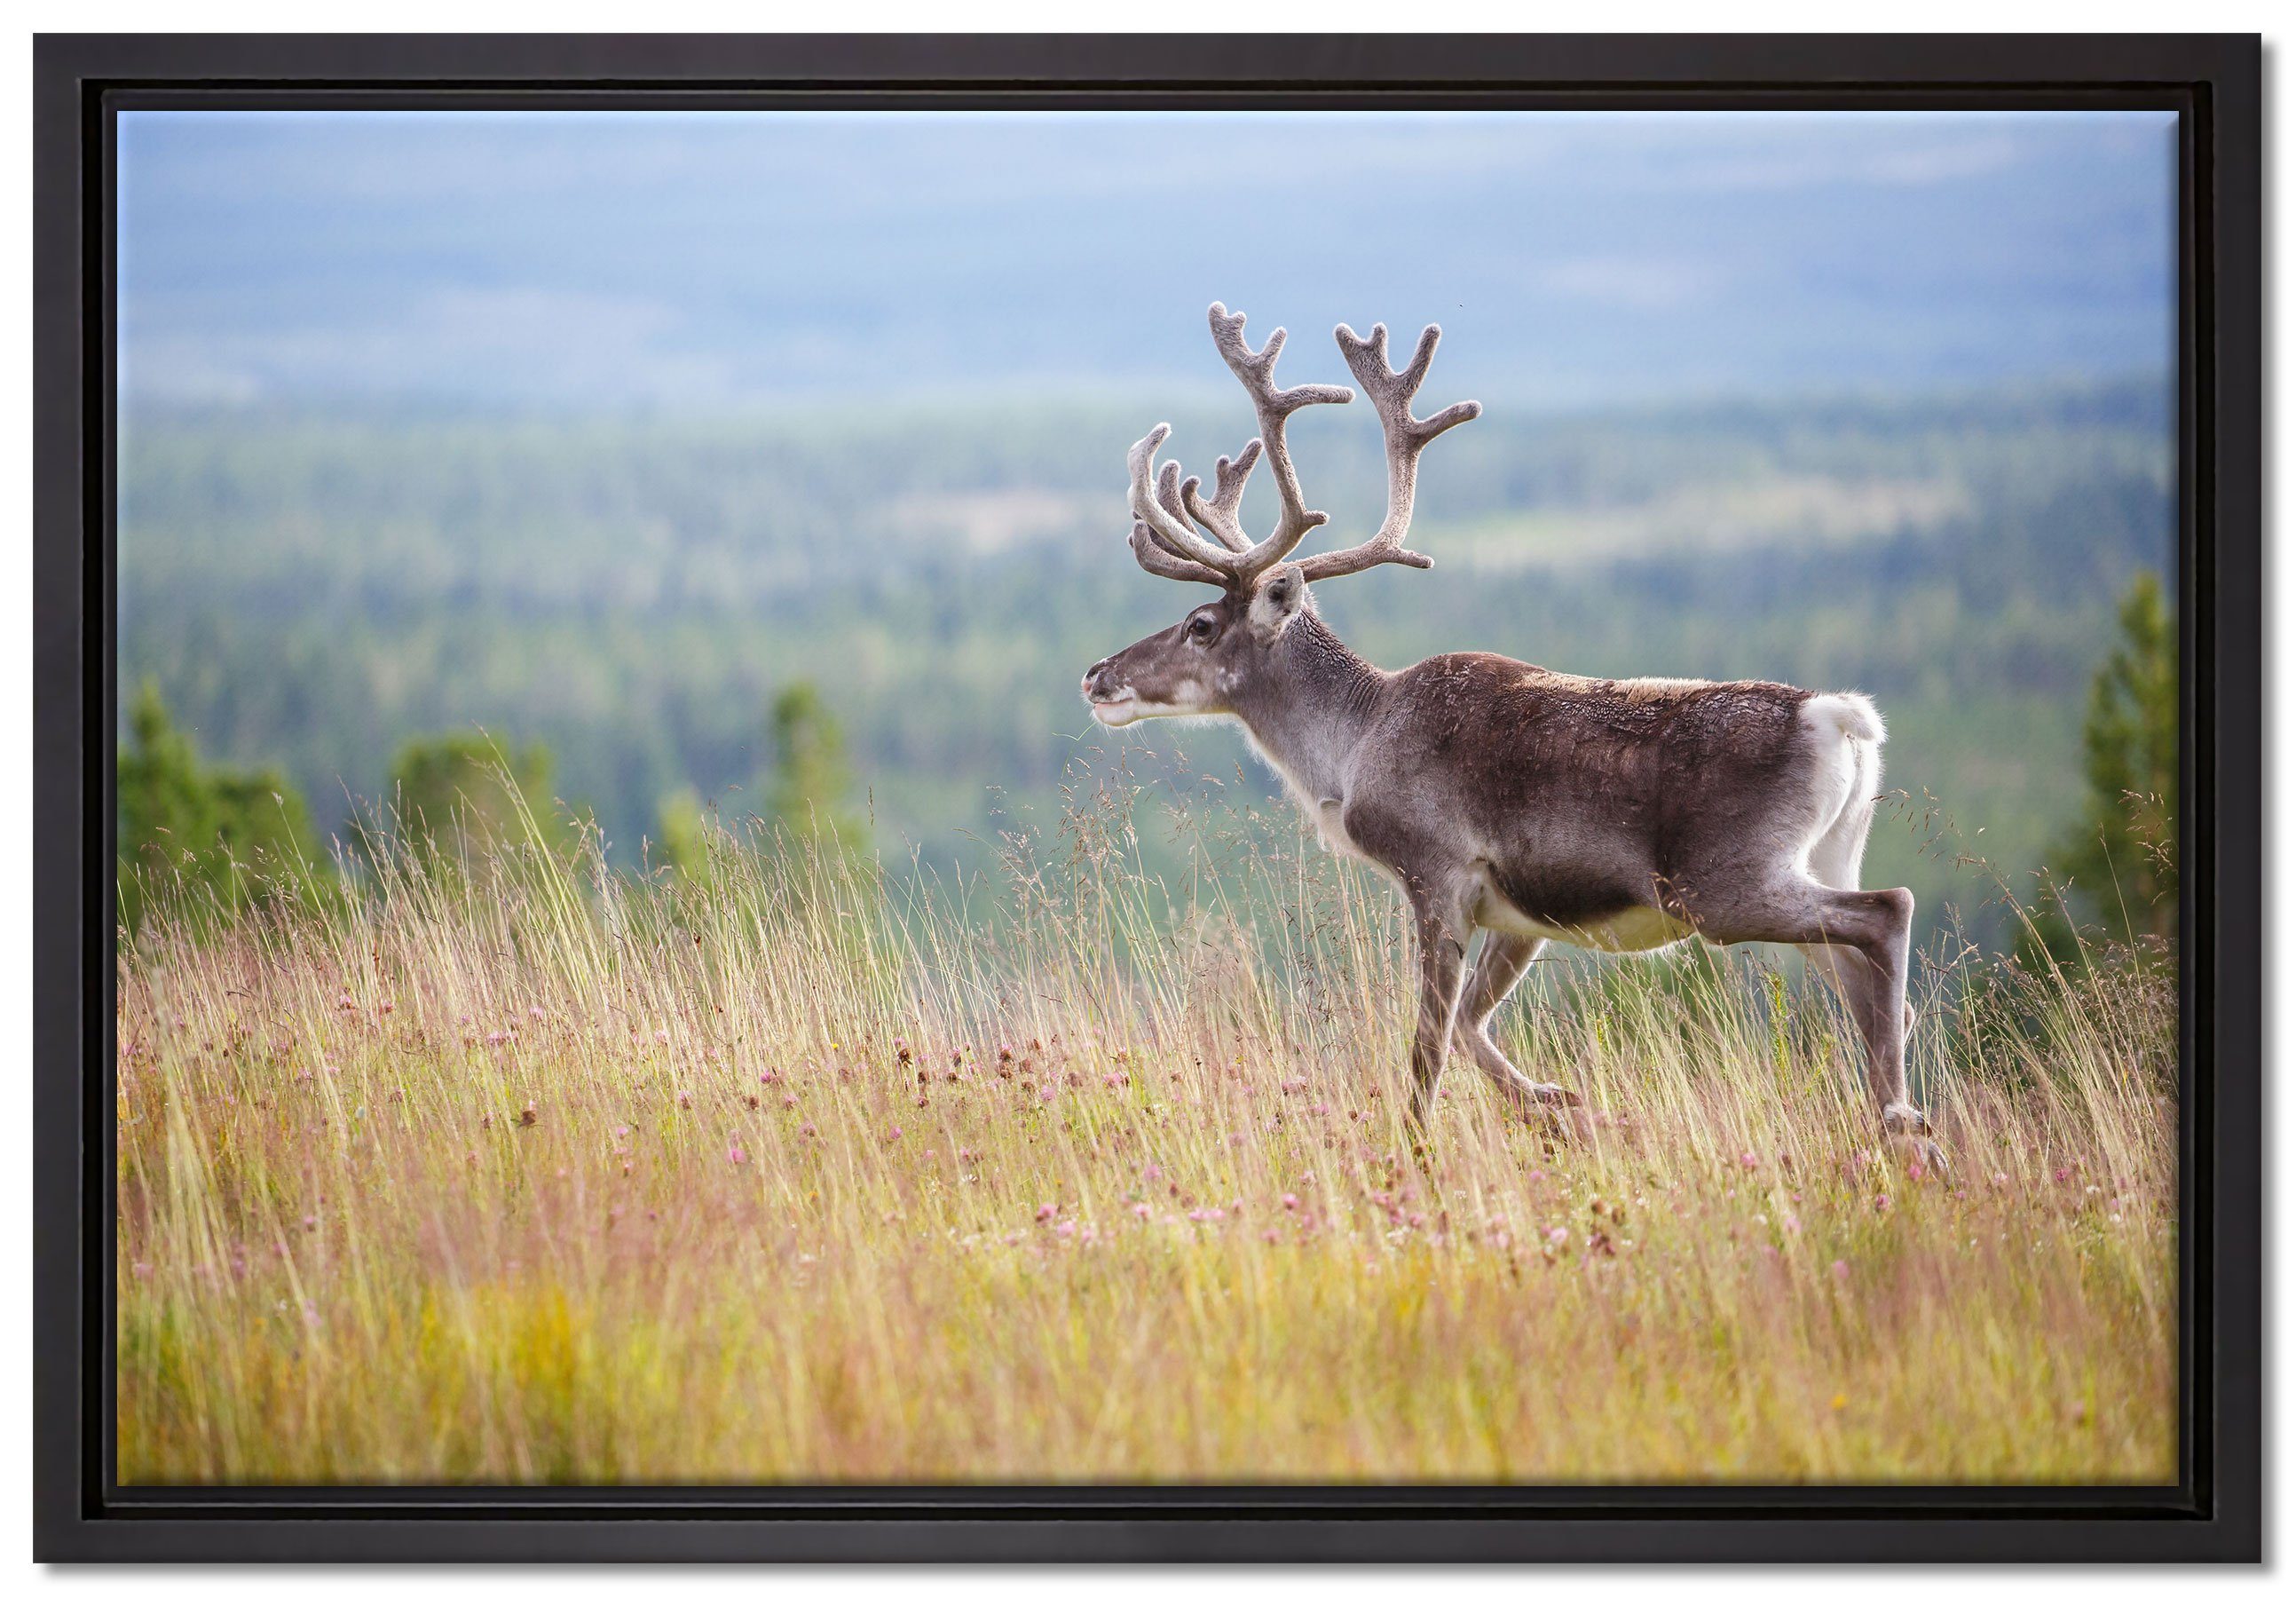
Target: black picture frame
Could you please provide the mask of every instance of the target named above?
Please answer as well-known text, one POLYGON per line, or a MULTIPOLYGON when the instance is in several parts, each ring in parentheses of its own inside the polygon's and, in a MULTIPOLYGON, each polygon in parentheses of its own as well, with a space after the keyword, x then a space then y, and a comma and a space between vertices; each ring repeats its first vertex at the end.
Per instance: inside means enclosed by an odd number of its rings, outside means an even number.
POLYGON ((35 45, 35 1556, 41 1561, 1174 1560, 1246 1561, 2256 1561, 2261 1552, 2261 49, 2256 37, 41 37, 35 45), (123 1490, 110 1479, 111 808, 115 711, 111 570, 111 133, 121 106, 413 105, 971 107, 974 106, 2175 107, 2182 118, 2181 619, 2184 666, 2183 1479, 2175 1488, 1481 1487, 1093 1487, 123 1490))

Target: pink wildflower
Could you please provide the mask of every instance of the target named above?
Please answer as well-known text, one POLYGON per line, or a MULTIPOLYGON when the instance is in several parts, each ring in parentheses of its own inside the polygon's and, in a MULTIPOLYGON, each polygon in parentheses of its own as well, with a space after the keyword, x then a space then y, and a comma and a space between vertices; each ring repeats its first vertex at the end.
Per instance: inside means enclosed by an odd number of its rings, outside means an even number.
POLYGON ((1039 1224, 1051 1221, 1057 1213, 1057 1207, 1050 1202, 1040 1204, 1036 1213, 1036 1219, 1039 1224))
POLYGON ((1750 1150, 1741 1154, 1740 1163, 1744 1169, 1751 1170, 1757 1168, 1759 1163, 1758 1156, 1750 1150))
POLYGON ((1568 1229, 1559 1225, 1547 1230, 1545 1234, 1546 1241, 1551 1245, 1560 1247, 1567 1244, 1570 1235, 1568 1229))
POLYGON ((1874 1199, 1874 1209, 1880 1214, 1887 1214, 1892 1207, 1890 1197, 1886 1193, 1876 1193, 1874 1199))
POLYGON ((746 1163, 747 1157, 744 1149, 737 1141, 729 1145, 726 1157, 730 1164, 739 1166, 746 1163))
POLYGON ((1287 1192, 1282 1196, 1282 1204, 1283 1208, 1288 1211, 1296 1211, 1299 1206, 1299 1200, 1296 1195, 1287 1192))
POLYGON ((1845 1260, 1836 1259, 1830 1267, 1832 1274, 1837 1282, 1847 1283, 1850 1275, 1850 1268, 1845 1260))

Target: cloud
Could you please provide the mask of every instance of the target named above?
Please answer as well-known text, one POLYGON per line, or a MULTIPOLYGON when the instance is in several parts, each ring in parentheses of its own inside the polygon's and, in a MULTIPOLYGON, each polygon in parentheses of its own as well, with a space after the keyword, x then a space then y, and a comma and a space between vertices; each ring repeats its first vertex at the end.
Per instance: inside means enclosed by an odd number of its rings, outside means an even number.
POLYGON ((1596 305, 1637 311, 1663 311, 1681 309, 1712 298, 1720 283, 1720 275, 1711 268, 1696 263, 1660 259, 1607 256, 1585 256, 1553 263, 1540 269, 1536 279, 1539 286, 1556 297, 1596 305))
POLYGON ((1834 141, 1775 136, 1783 130, 1768 128, 1742 131, 1760 133, 1759 138, 1736 138, 1718 128, 1720 137, 1704 148, 1670 150, 1662 163, 1644 171, 1644 187, 1676 192, 1783 193, 1816 187, 1923 188, 1958 183, 2012 169, 2026 157, 2019 140, 2005 135, 1931 138, 1881 137, 1848 128, 1834 141))
POLYGON ((840 392, 916 393, 1196 381, 1202 305, 1216 296, 1300 333, 1340 319, 1444 320, 1461 341, 1446 367, 1488 386, 1568 369, 1607 384, 1935 375, 1947 350, 1971 374, 2062 362, 2069 346, 2097 370, 2153 361, 2170 312, 2173 119, 2118 113, 1554 113, 1143 114, 310 115, 132 112, 122 125, 121 326, 128 392, 173 400, 341 396, 655 405, 840 392))

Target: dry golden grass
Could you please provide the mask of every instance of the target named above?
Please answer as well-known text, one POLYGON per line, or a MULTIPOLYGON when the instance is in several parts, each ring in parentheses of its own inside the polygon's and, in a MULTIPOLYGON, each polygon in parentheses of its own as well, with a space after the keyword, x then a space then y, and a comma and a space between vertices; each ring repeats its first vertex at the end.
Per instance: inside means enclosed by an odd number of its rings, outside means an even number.
POLYGON ((182 907, 121 957, 118 1464, 125 1482, 686 1482, 899 1480, 2140 1481, 2175 1474, 2173 994, 2141 966, 2046 984, 1969 959, 1926 974, 1919 1051, 1956 1179, 1921 1181, 1882 1162, 1852 1056, 1825 997, 1744 955, 1547 967, 1504 1012, 1503 1040, 1529 1069, 1585 1091, 1595 1115, 1567 1136, 1511 1121, 1480 1075, 1455 1062, 1422 1166, 1399 1121, 1408 949, 1383 887, 1305 852, 1241 853, 1186 886, 1188 914, 1125 866, 1126 806, 1103 794, 1083 803, 1061 859, 1027 861, 970 918, 888 891, 868 869, 726 840, 704 881, 641 886, 524 844, 480 865, 400 853, 364 883, 218 932, 182 907))

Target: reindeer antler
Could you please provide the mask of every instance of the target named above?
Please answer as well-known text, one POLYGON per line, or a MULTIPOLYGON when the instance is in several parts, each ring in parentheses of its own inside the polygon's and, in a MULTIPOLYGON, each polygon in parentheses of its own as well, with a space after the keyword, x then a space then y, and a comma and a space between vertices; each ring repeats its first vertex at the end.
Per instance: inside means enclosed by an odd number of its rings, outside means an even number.
MULTIPOLYGON (((1168 462, 1155 478, 1155 507, 1165 514, 1155 527, 1144 519, 1132 523, 1132 554, 1146 571, 1188 583, 1214 583, 1223 589, 1229 585, 1226 572, 1218 572, 1186 554, 1175 554, 1156 538, 1159 526, 1185 526, 1185 498, 1197 484, 1193 477, 1180 485, 1180 469, 1168 462)), ((1139 515, 1139 486, 1145 465, 1144 450, 1151 456, 1169 425, 1160 422, 1153 432, 1132 446, 1132 510, 1139 515)), ((1221 457, 1221 466, 1226 466, 1226 457, 1221 457)))
POLYGON ((1253 400, 1260 442, 1263 446, 1281 498, 1281 512, 1276 529, 1247 553, 1250 573, 1254 578, 1287 556, 1307 533, 1329 520, 1324 513, 1307 508, 1288 448, 1284 425, 1292 413, 1309 405, 1351 403, 1354 391, 1339 385, 1306 384, 1286 390, 1275 387, 1273 370, 1287 337, 1282 327, 1271 333, 1260 351, 1253 352, 1244 336, 1245 316, 1229 313, 1217 301, 1210 309, 1209 318, 1216 347, 1253 400))
POLYGON ((1155 455, 1171 430, 1161 423, 1128 452, 1131 508, 1136 519, 1132 542, 1143 566, 1160 575, 1244 589, 1291 553, 1306 534, 1329 518, 1306 507, 1285 441, 1284 424, 1292 413, 1310 404, 1349 402, 1354 391, 1336 385, 1311 384, 1277 389, 1272 374, 1286 334, 1277 328, 1258 352, 1251 350, 1242 333, 1245 318, 1216 302, 1208 313, 1215 344, 1252 399, 1260 432, 1232 460, 1223 457, 1217 465, 1215 495, 1207 502, 1198 493, 1201 479, 1182 481, 1177 462, 1156 468, 1155 455), (1267 539, 1252 544, 1241 528, 1239 514, 1244 486, 1262 453, 1269 459, 1283 506, 1278 524, 1267 539), (1189 525, 1191 516, 1220 541, 1208 541, 1189 525))
POLYGON ((1180 485, 1180 497, 1185 509, 1230 548, 1240 552, 1250 549, 1252 542, 1242 529, 1239 517, 1240 504, 1246 484, 1263 450, 1260 439, 1251 439, 1234 460, 1223 455, 1215 465, 1216 491, 1210 501, 1203 501, 1197 493, 1201 479, 1192 476, 1180 485))
POLYGON ((1383 523, 1371 540, 1350 548, 1317 554, 1298 564, 1304 580, 1313 581, 1392 563, 1425 570, 1432 565, 1431 558, 1400 547, 1413 514, 1418 457, 1428 442, 1447 430, 1480 415, 1480 403, 1470 400, 1455 404, 1426 419, 1413 418, 1409 406, 1429 368, 1440 335, 1439 327, 1431 324, 1423 330, 1411 361, 1398 372, 1387 366, 1387 328, 1376 323, 1368 339, 1358 338, 1344 323, 1335 329, 1335 337, 1347 361, 1379 414, 1385 441, 1388 468, 1388 503, 1383 523))
MULTIPOLYGON (((1349 402, 1354 391, 1336 385, 1311 384, 1279 390, 1272 375, 1286 335, 1279 327, 1256 352, 1243 336, 1244 317, 1215 302, 1209 312, 1215 345, 1252 399, 1260 432, 1233 460, 1223 456, 1216 465, 1214 495, 1204 500, 1196 476, 1183 480, 1177 462, 1157 466, 1154 456, 1171 431, 1161 423, 1133 447, 1128 456, 1134 525, 1130 543, 1143 567, 1158 575, 1247 590, 1328 517, 1306 507, 1286 441, 1285 424, 1292 413, 1311 404, 1349 402), (1270 464, 1282 504, 1278 523, 1267 538, 1253 544, 1241 528, 1239 512, 1246 483, 1263 452, 1270 464), (1195 532, 1191 518, 1215 536, 1217 544, 1195 532)), ((1343 324, 1334 331, 1342 353, 1379 413, 1389 465, 1386 518, 1371 540, 1350 548, 1316 555, 1297 563, 1303 578, 1311 581, 1389 564, 1430 568, 1431 558, 1400 547, 1413 513, 1418 456, 1431 439, 1480 413, 1480 404, 1464 400, 1423 420, 1411 416, 1409 406, 1429 368, 1440 334, 1435 325, 1423 330, 1411 361, 1398 372, 1387 366, 1387 329, 1382 323, 1364 340, 1343 324)))
MULTIPOLYGON (((1215 469, 1218 487, 1209 504, 1197 494, 1201 480, 1193 476, 1177 482, 1177 467, 1168 464, 1154 481, 1155 501, 1170 523, 1177 523, 1183 515, 1193 515, 1231 551, 1248 552, 1252 542, 1242 531, 1236 516, 1243 490, 1262 449, 1259 439, 1250 441, 1234 461, 1221 456, 1215 469)), ((1176 555, 1167 548, 1145 520, 1135 520, 1129 541, 1142 566, 1155 575, 1226 586, 1237 579, 1226 570, 1215 570, 1190 556, 1176 555)))
POLYGON ((1230 583, 1229 576, 1189 559, 1174 556, 1157 542, 1145 521, 1135 520, 1128 541, 1140 565, 1152 574, 1183 581, 1201 581, 1224 587, 1230 583))
POLYGON ((1177 463, 1166 463, 1160 473, 1155 470, 1155 452, 1170 432, 1169 424, 1159 424, 1128 452, 1130 480, 1130 507, 1136 518, 1135 549, 1140 551, 1144 540, 1167 557, 1157 574, 1173 576, 1172 561, 1201 569, 1204 576, 1186 573, 1192 579, 1239 587, 1249 581, 1242 567, 1249 554, 1210 543, 1189 527, 1183 507, 1177 463))

